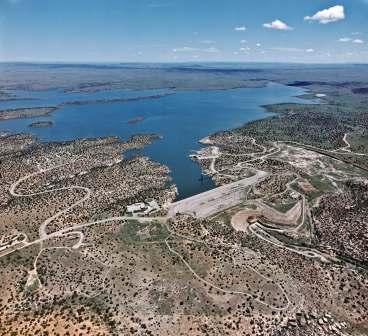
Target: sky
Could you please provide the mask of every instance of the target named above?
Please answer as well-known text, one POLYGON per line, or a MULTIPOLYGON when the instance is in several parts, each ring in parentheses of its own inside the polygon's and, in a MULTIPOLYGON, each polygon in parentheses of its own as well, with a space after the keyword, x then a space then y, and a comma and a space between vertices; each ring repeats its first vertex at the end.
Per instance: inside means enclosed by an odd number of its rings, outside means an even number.
POLYGON ((0 0, 0 61, 43 62, 216 62, 287 62, 310 63, 368 63, 368 0, 159 0, 0 0))

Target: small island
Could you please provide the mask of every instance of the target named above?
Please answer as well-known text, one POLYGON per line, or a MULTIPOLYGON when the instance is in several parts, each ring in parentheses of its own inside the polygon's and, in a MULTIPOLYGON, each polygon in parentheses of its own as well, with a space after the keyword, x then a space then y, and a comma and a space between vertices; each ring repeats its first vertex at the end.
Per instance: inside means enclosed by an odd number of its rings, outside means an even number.
POLYGON ((133 118, 132 118, 127 121, 128 124, 135 124, 144 120, 144 117, 142 116, 137 116, 133 118))
POLYGON ((35 128, 44 128, 51 127, 53 126, 53 122, 51 121, 36 121, 38 122, 34 122, 28 125, 28 127, 35 128))
POLYGON ((23 118, 29 118, 43 116, 48 115, 53 112, 58 108, 56 107, 32 107, 28 108, 19 108, 0 110, 0 120, 16 119, 23 118))

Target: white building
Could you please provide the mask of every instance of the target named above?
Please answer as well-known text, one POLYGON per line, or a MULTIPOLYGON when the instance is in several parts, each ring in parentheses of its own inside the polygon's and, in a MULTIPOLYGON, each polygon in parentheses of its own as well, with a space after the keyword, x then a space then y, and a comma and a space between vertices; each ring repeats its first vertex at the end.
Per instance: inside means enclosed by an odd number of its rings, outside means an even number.
POLYGON ((155 199, 147 199, 145 203, 143 202, 137 203, 130 205, 127 206, 126 212, 132 216, 137 215, 145 215, 151 213, 152 211, 156 211, 160 209, 160 207, 155 199))
POLYGON ((137 203, 130 205, 127 206, 127 212, 133 214, 136 212, 141 212, 145 210, 147 208, 145 203, 141 202, 139 203, 137 203))

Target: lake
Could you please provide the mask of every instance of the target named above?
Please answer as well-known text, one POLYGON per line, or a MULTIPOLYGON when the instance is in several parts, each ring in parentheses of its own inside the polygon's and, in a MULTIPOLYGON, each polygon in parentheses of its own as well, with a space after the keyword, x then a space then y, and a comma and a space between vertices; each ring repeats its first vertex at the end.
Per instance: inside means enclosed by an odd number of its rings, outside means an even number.
POLYGON ((33 133, 42 141, 59 141, 80 138, 115 135, 125 139, 137 133, 156 133, 164 137, 138 152, 170 167, 173 182, 177 185, 179 193, 178 200, 213 188, 215 184, 209 179, 200 180, 201 171, 198 165, 190 160, 188 156, 192 151, 200 148, 199 140, 214 132, 237 127, 247 122, 265 117, 269 115, 260 105, 291 102, 302 103, 310 102, 295 97, 305 93, 304 89, 271 83, 263 88, 249 88, 209 91, 174 91, 169 89, 136 91, 132 90, 114 90, 84 93, 65 92, 61 90, 54 90, 35 92, 13 91, 14 95, 28 99, 0 102, 0 109, 21 107, 50 106, 70 101, 83 100, 88 101, 106 99, 146 97, 170 93, 174 93, 157 99, 146 99, 123 102, 103 103, 88 103, 84 105, 65 105, 49 116, 1 121, 0 130, 4 131, 33 133), (49 128, 28 128, 30 122, 52 120, 53 126, 49 128))

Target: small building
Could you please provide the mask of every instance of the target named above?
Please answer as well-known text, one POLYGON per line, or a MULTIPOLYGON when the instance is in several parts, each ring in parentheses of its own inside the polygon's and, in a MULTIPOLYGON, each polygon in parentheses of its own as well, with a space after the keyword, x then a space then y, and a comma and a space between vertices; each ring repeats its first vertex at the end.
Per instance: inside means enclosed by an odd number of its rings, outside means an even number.
POLYGON ((154 199, 148 199, 147 202, 149 208, 151 208, 151 211, 155 210, 159 210, 160 208, 156 200, 154 199))
POLYGON ((296 199, 300 198, 299 197, 298 193, 297 193, 294 191, 293 190, 290 194, 291 198, 296 199))
POLYGON ((145 210, 147 208, 145 203, 141 202, 139 203, 137 203, 130 205, 127 206, 127 210, 126 211, 131 214, 133 214, 137 212, 141 212, 145 210))
POLYGON ((149 214, 154 211, 160 210, 160 206, 159 205, 155 199, 148 199, 144 202, 141 202, 130 205, 127 206, 126 210, 127 214, 134 216, 137 215, 145 215, 149 214))

